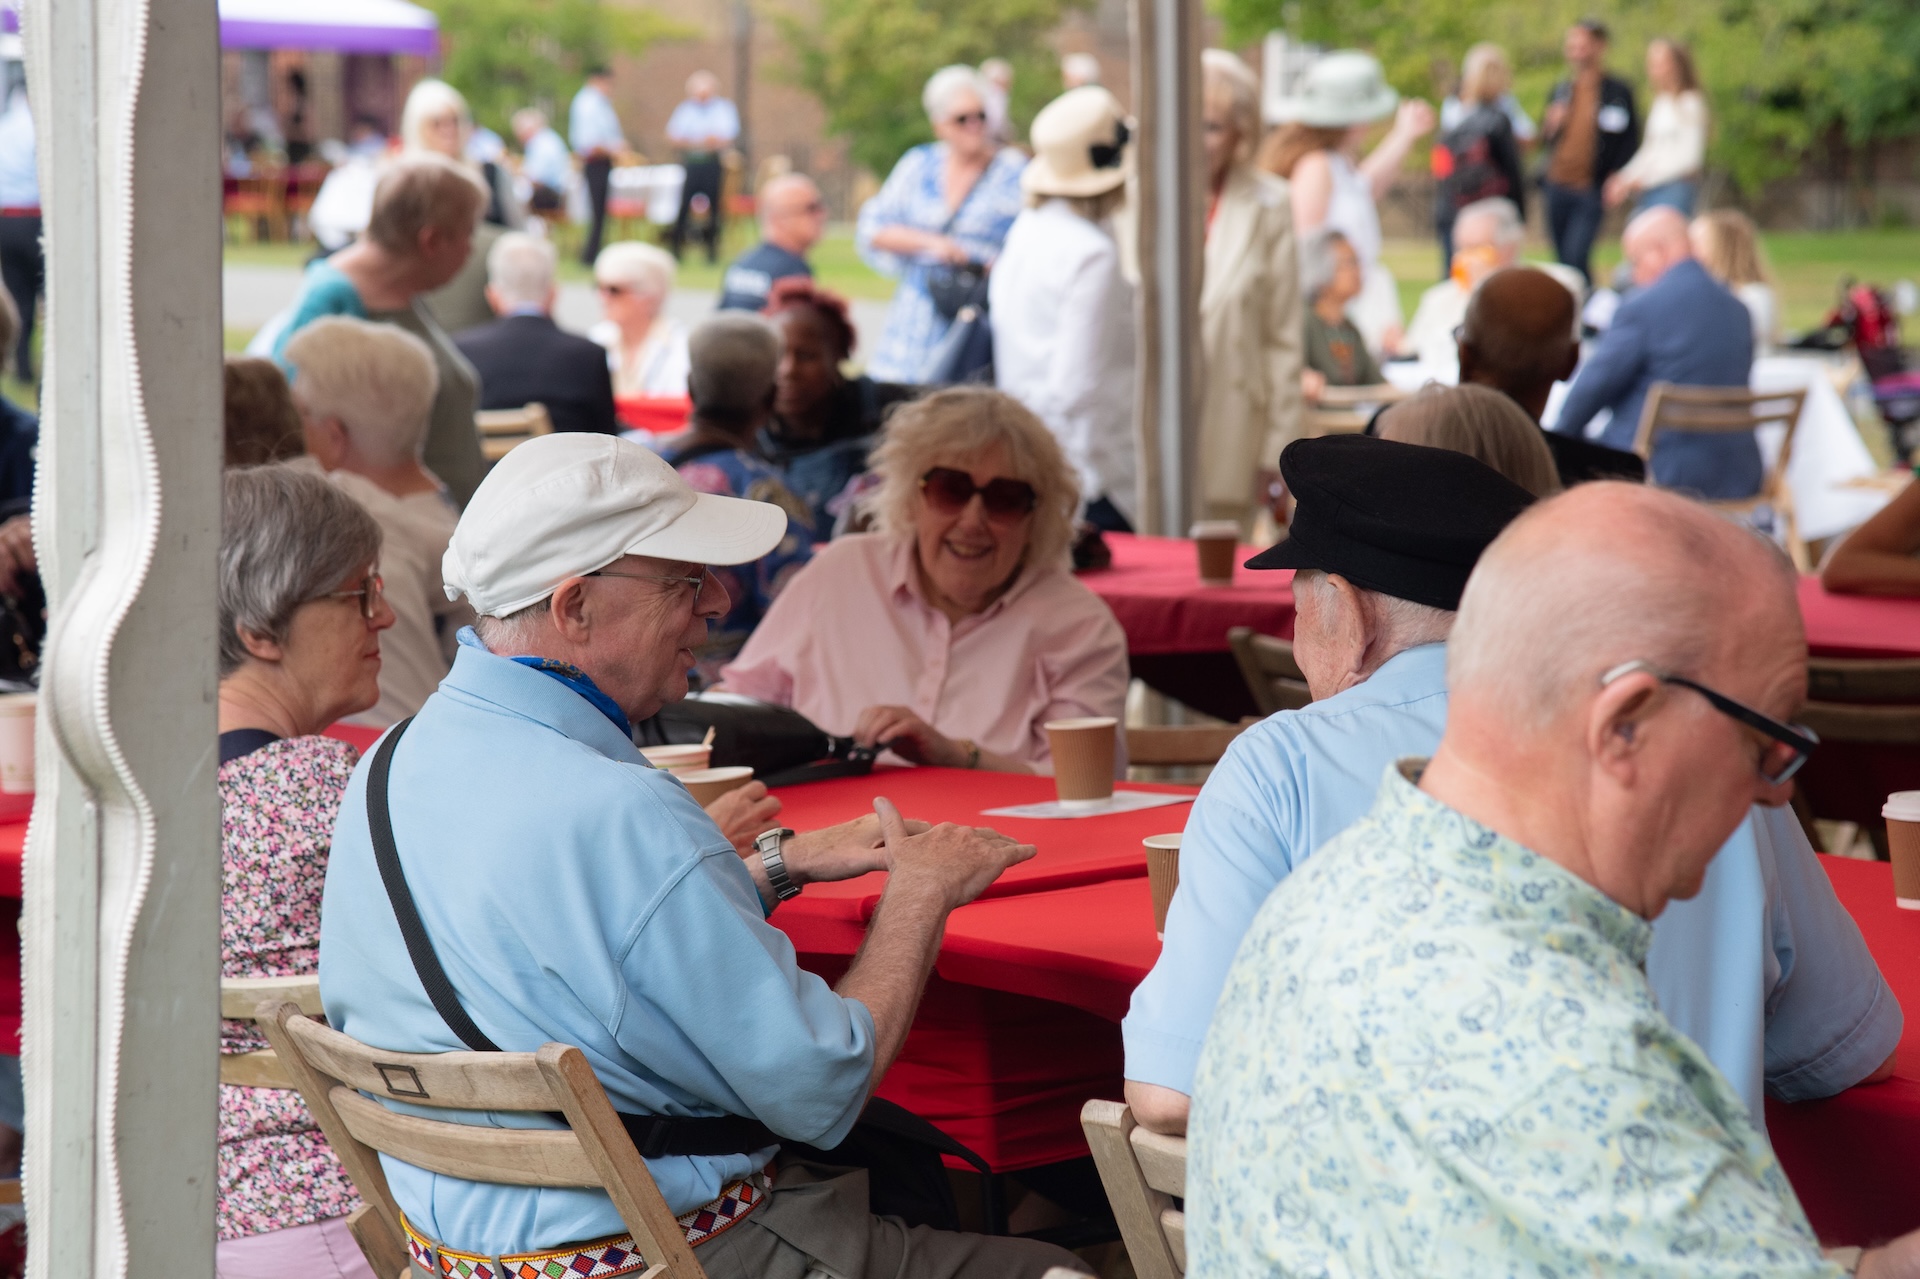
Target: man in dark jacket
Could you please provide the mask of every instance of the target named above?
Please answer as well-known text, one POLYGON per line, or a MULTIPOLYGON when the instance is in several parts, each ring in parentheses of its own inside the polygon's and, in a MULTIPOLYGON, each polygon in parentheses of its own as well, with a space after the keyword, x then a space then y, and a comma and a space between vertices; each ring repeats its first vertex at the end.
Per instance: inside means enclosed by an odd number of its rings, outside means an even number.
POLYGON ((550 317, 555 298, 555 251, 549 242, 523 233, 511 232, 501 235, 488 254, 488 299, 499 320, 458 334, 454 341, 479 374, 481 409, 510 409, 537 402, 546 406, 555 431, 613 433, 617 430, 607 352, 593 341, 561 330, 550 317))
POLYGON ((1544 115, 1542 139, 1550 149, 1543 182, 1550 233, 1560 263, 1579 269, 1591 282, 1590 253, 1603 217, 1602 188, 1608 178, 1627 163, 1639 145, 1639 123, 1630 85, 1603 71, 1609 31, 1600 20, 1588 17, 1567 30, 1563 51, 1571 73, 1554 87, 1544 115))
MULTIPOLYGON (((1637 215, 1626 228, 1622 243, 1636 286, 1585 360, 1569 390, 1553 430, 1578 436, 1603 407, 1612 413, 1598 440, 1615 449, 1632 449, 1649 389, 1656 381, 1692 386, 1747 388, 1752 364, 1752 330, 1743 305, 1692 257, 1686 218, 1671 207, 1659 206, 1637 215)), ((1654 483, 1717 500, 1749 499, 1759 492, 1764 472, 1755 433, 1662 431, 1652 442, 1650 467, 1654 483)))

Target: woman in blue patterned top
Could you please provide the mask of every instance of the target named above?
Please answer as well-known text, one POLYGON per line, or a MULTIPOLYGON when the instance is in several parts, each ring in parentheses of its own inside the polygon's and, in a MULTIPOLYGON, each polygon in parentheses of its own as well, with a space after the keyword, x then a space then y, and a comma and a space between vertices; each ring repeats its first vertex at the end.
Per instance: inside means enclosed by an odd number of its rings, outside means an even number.
POLYGON ((987 130, 984 89, 976 72, 967 66, 948 66, 932 75, 921 99, 938 140, 911 149, 899 160, 880 192, 860 209, 857 244, 864 260, 876 270, 901 280, 867 374, 878 380, 911 384, 924 381, 929 357, 949 329, 952 317, 941 312, 927 286, 930 271, 971 263, 991 265, 1023 203, 1018 180, 1027 160, 1016 148, 999 148, 987 130))

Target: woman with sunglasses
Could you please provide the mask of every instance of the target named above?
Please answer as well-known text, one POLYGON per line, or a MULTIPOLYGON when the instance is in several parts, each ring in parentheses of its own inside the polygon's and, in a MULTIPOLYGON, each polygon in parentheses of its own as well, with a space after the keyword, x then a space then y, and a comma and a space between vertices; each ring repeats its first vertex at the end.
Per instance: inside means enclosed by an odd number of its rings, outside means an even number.
POLYGON ((674 287, 677 267, 672 255, 654 246, 637 242, 619 242, 605 246, 594 262, 594 274, 604 319, 589 330, 587 335, 608 350, 616 401, 685 397, 689 363, 686 326, 665 314, 664 306, 674 287))
MULTIPOLYGON (((319 734, 336 720, 374 706, 379 690, 380 634, 395 622, 378 577, 381 529, 355 501, 310 468, 281 464, 226 472, 218 580, 219 658, 217 787, 222 809, 222 975, 289 976, 316 972, 322 892, 335 819, 358 755, 351 745, 319 734)), ((217 1270, 224 1275, 310 1275, 325 1279, 373 1279, 344 1222, 360 1204, 352 1183, 295 1091, 221 1085, 217 1270)), ((267 1047, 251 1022, 225 1021, 220 1035, 223 1055, 267 1047)))
POLYGON ((901 280, 867 373, 881 381, 908 383, 924 382, 931 355, 945 336, 960 305, 980 299, 963 296, 968 267, 985 269, 993 263, 1022 204, 1018 178, 1027 160, 1016 148, 998 146, 987 127, 987 90, 974 68, 959 65, 944 67, 929 79, 921 99, 937 141, 912 148, 898 161, 881 190, 860 209, 856 242, 863 259, 878 272, 901 280))
POLYGON ((733 664, 722 671, 722 689, 796 708, 828 732, 883 746, 907 761, 937 766, 1045 773, 1051 768, 1044 723, 1058 718, 1123 715, 1128 676, 1125 636, 1106 605, 1070 573, 1067 550, 1080 497, 1077 477, 1047 426, 1011 397, 983 387, 945 389, 895 410, 871 463, 880 483, 871 500, 878 531, 836 538, 790 581, 733 664))

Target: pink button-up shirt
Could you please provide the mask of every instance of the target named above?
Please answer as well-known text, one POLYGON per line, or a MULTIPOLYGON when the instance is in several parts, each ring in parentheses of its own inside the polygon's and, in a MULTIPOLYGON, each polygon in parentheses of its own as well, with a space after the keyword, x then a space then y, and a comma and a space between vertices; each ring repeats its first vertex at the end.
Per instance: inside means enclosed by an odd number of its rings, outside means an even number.
POLYGON ((1106 604, 1062 567, 1024 570, 1011 589, 981 612, 952 623, 920 593, 910 541, 860 533, 828 542, 788 584, 720 680, 725 690, 795 708, 832 735, 850 734, 860 713, 872 705, 905 705, 941 733, 1049 769, 1049 748, 1043 724, 1049 720, 1096 715, 1122 718, 1129 675, 1125 635, 1106 604))

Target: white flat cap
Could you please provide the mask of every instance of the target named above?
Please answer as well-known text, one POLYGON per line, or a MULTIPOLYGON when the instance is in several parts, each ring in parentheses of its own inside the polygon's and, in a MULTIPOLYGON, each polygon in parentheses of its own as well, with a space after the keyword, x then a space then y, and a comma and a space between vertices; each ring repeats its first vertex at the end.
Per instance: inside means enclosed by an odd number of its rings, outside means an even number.
POLYGON ((695 492, 663 459, 639 444, 596 433, 562 433, 537 437, 515 447, 486 476, 459 520, 443 560, 444 584, 449 600, 465 595, 480 616, 504 616, 541 600, 567 578, 586 575, 630 554, 703 564, 730 565, 752 561, 770 552, 787 533, 787 515, 772 504, 695 492))

